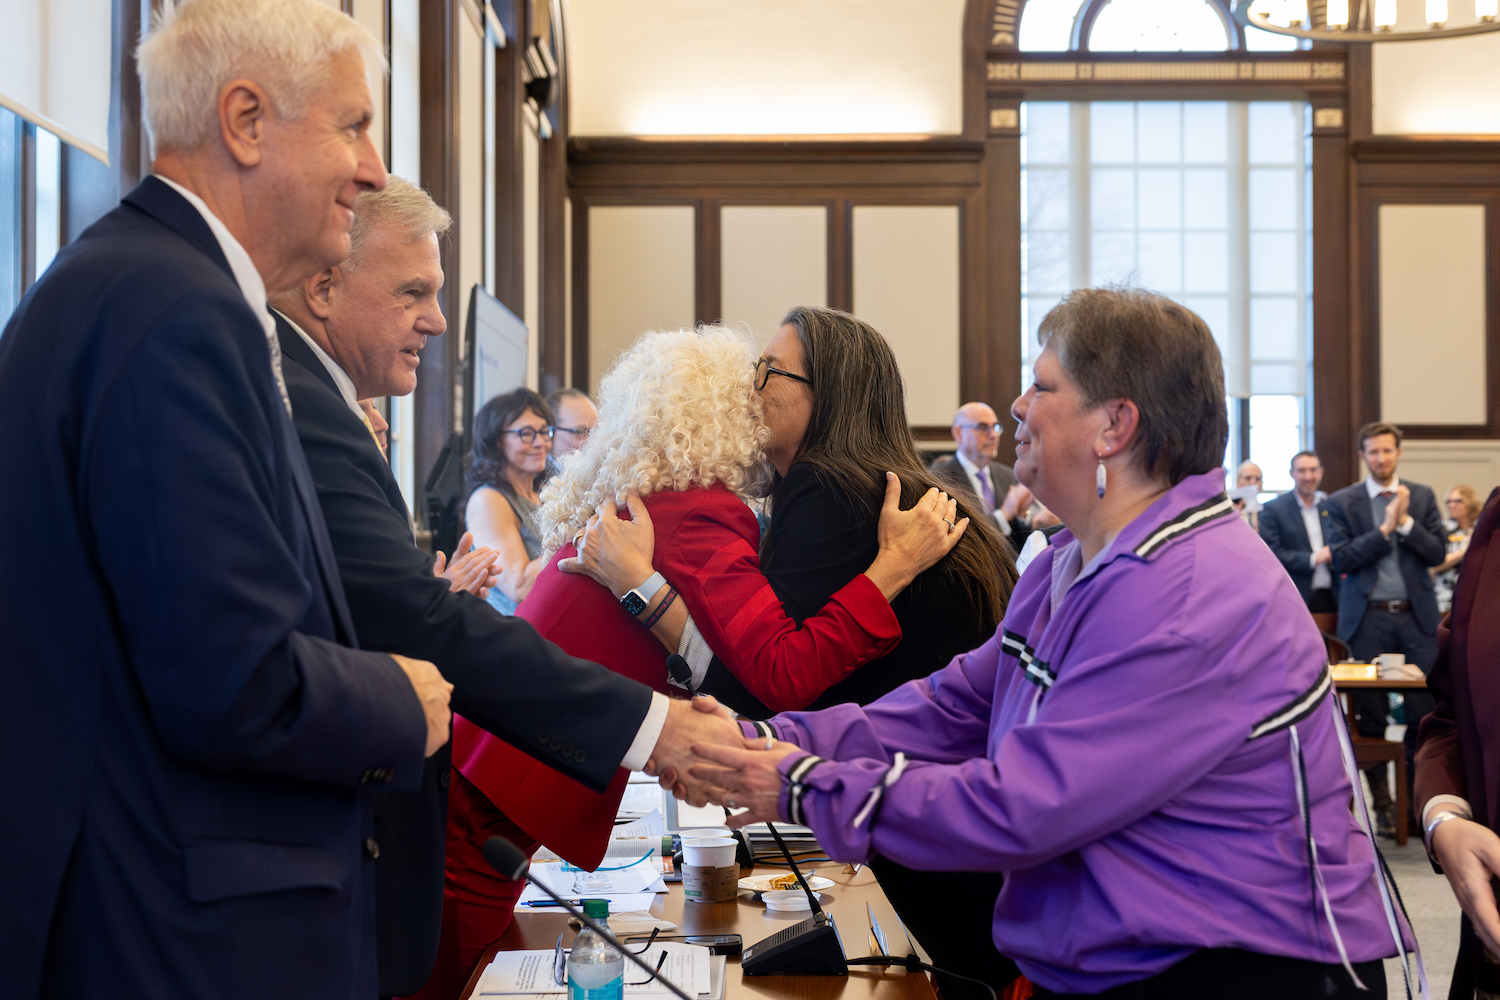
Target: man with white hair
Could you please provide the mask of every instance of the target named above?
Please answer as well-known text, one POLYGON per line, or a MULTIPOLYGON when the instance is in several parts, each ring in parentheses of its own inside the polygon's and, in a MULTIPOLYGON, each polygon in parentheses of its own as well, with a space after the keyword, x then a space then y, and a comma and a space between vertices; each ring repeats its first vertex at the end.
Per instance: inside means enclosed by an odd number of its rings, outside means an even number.
MULTIPOLYGON (((739 741, 738 730, 717 720, 708 729, 693 725, 708 717, 622 676, 565 654, 521 618, 505 616, 469 594, 457 594, 432 574, 432 559, 415 546, 398 483, 363 423, 359 398, 410 394, 424 344, 447 330, 437 297, 444 282, 438 241, 451 219, 422 189, 392 175, 384 191, 361 194, 355 209, 349 258, 272 297, 294 423, 309 464, 356 631, 365 643, 437 662, 453 685, 452 705, 467 719, 596 791, 603 791, 621 765, 639 770, 653 751, 664 757, 692 738, 739 741)), ((418 794, 376 794, 376 823, 386 849, 375 866, 380 995, 415 994, 428 979, 436 960, 443 903, 445 823, 450 754, 446 747, 426 762, 427 775, 418 794)))
POLYGON ((425 760, 449 739, 448 685, 431 663, 358 649, 317 498, 292 426, 266 296, 344 258, 356 197, 386 184, 369 132, 374 40, 351 19, 310 0, 195 0, 164 4, 138 55, 155 155, 152 175, 62 253, 22 301, 0 341, 0 463, 14 487, 0 496, 0 630, 7 648, 0 674, 0 752, 9 765, 0 824, 0 997, 371 998, 377 991, 372 902, 378 845, 367 792, 419 788, 425 760))

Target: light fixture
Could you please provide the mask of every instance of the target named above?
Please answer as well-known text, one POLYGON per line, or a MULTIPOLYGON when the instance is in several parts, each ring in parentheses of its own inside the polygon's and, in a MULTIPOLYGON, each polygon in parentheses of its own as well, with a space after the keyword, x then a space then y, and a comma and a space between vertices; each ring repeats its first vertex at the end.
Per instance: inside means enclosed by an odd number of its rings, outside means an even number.
MULTIPOLYGON (((1284 0, 1280 3, 1269 3, 1264 0, 1233 0, 1234 19, 1242 26, 1298 38, 1337 42, 1403 41, 1472 35, 1500 30, 1500 0, 1473 0, 1475 22, 1449 27, 1449 0, 1400 0, 1404 3, 1423 3, 1423 29, 1397 30, 1397 0, 1326 0, 1323 23, 1309 19, 1307 0, 1284 0)), ((1461 10, 1469 0, 1455 0, 1461 10)))

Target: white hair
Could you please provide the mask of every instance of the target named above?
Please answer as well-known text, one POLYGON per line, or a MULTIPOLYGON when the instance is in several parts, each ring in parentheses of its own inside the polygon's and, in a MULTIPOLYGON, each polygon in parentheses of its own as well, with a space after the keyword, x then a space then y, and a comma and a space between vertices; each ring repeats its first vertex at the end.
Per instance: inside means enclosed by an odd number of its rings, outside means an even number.
POLYGON ((601 380, 598 394, 599 420, 584 446, 562 459, 562 471, 543 488, 536 516, 547 557, 572 539, 603 501, 610 498, 623 508, 631 490, 643 497, 659 490, 683 490, 720 483, 740 495, 750 494, 770 478, 764 452, 770 433, 764 422, 759 397, 753 390, 753 365, 757 355, 747 336, 721 325, 643 334, 601 380))
POLYGON ((385 190, 363 192, 356 202, 350 234, 350 252, 342 266, 346 271, 355 269, 371 235, 378 230, 387 229, 394 231, 401 243, 409 244, 433 235, 442 236, 452 227, 451 215, 435 202, 424 189, 394 175, 389 175, 385 190))
POLYGON ((217 132, 217 100, 224 85, 237 78, 253 79, 266 89, 276 115, 289 120, 299 119, 326 82, 329 60, 346 52, 359 51, 376 76, 384 74, 384 57, 379 44, 369 32, 350 17, 313 0, 164 0, 136 54, 145 97, 144 117, 154 149, 195 150, 217 132))

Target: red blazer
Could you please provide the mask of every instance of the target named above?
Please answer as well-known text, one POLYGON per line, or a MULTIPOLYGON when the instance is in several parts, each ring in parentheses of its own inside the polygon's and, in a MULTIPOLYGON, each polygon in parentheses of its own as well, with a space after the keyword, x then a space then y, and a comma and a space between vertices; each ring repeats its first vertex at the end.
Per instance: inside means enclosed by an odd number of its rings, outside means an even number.
MULTIPOLYGON (((654 566, 680 593, 708 645, 751 692, 776 711, 801 708, 862 664, 889 651, 900 640, 900 625, 878 588, 862 573, 840 590, 817 616, 796 627, 758 567, 759 526, 753 512, 732 492, 716 483, 713 487, 654 493, 644 498, 655 530, 654 566)), ((579 867, 594 869, 602 858, 628 774, 619 770, 605 794, 596 794, 455 714, 453 729, 453 765, 494 804, 528 833, 579 867)), ((586 577, 558 572, 556 562, 576 553, 566 545, 543 570, 517 613, 571 655, 593 660, 665 692, 667 650, 601 586, 586 577)))
MULTIPOLYGON (((1428 686, 1436 698, 1436 708, 1422 720, 1416 757, 1415 794, 1418 809, 1437 794, 1455 794, 1469 801, 1476 821, 1497 829, 1497 795, 1500 791, 1500 547, 1489 553, 1500 519, 1499 488, 1491 494, 1473 532, 1463 562, 1447 627, 1439 627, 1440 654, 1428 677, 1428 686)), ((1474 976, 1483 949, 1465 920, 1450 996, 1472 995, 1474 976)))

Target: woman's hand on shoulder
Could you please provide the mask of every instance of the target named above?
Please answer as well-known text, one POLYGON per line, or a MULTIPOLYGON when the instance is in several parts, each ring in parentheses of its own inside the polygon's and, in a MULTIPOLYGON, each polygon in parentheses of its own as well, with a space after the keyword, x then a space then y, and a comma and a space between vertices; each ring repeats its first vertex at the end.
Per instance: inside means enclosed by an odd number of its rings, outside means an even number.
POLYGON ((584 574, 609 589, 618 599, 648 579, 654 571, 652 567, 654 552, 654 527, 643 500, 631 493, 627 498, 630 520, 620 519, 614 500, 607 500, 600 506, 583 531, 573 541, 578 553, 577 557, 560 560, 557 567, 563 572, 584 574))
POLYGON ((908 510, 900 509, 900 480, 893 472, 887 472, 886 494, 878 525, 879 553, 866 573, 890 601, 922 572, 934 565, 950 552, 969 526, 969 518, 956 521, 956 500, 936 488, 931 489, 908 510))

